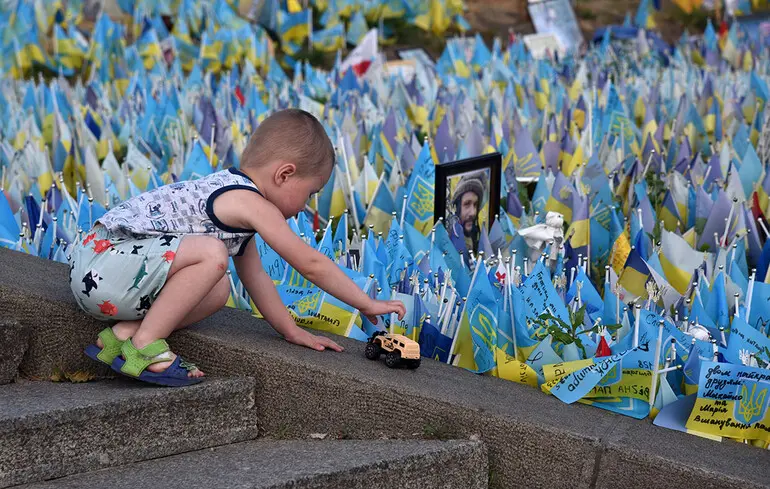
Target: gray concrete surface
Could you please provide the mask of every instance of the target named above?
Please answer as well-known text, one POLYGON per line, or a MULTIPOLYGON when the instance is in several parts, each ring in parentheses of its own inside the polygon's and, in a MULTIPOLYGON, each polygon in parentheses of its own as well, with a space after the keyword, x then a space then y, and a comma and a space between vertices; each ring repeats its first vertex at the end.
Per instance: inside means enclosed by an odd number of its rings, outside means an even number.
POLYGON ((258 435, 256 418, 253 414, 255 382, 251 379, 214 380, 186 388, 164 388, 145 385, 128 379, 85 383, 81 384, 25 381, 0 387, 0 487, 61 477, 66 475, 253 439, 258 435))
MULTIPOLYGON (((358 439, 397 438, 421 438, 427 433, 447 439, 478 436, 488 447, 491 474, 500 487, 615 487, 613 472, 632 487, 657 485, 662 481, 722 481, 721 487, 770 487, 770 470, 744 470, 748 463, 765 468, 770 458, 767 452, 743 445, 712 442, 652 426, 648 420, 638 421, 579 404, 569 406, 533 388, 469 372, 425 359, 417 371, 389 370, 380 362, 370 362, 363 357, 363 342, 335 337, 346 349, 344 353, 318 352, 288 344, 265 323, 244 312, 226 309, 200 323, 170 336, 170 346, 211 374, 256 377, 256 415, 264 432, 300 437, 313 433, 335 433, 358 439), (706 450, 709 457, 696 456, 706 450)), ((0 251, 0 275, 10 274, 12 286, 0 285, 0 307, 7 307, 35 325, 30 351, 22 365, 22 372, 41 372, 52 367, 52 357, 68 364, 78 363, 79 349, 91 342, 101 326, 78 312, 66 282, 66 267, 7 251, 0 251), (55 327, 60 333, 49 336, 49 327, 55 327)))
POLYGON ((94 487, 116 489, 134 489, 138 487, 148 487, 170 489, 248 489, 318 489, 323 488, 346 489, 383 489, 396 487, 406 489, 483 489, 487 487, 487 466, 486 453, 482 444, 474 442, 402 441, 283 441, 259 440, 183 454, 124 467, 77 475, 44 483, 21 486, 25 489, 79 489, 83 487, 94 487))
POLYGON ((30 329, 16 321, 10 320, 0 319, 0 385, 7 384, 15 380, 18 375, 18 368, 27 349, 30 335, 30 329))
POLYGON ((596 488, 650 489, 674 489, 688 487, 703 489, 719 489, 729 487, 755 488, 768 487, 768 477, 770 473, 770 452, 729 441, 720 443, 688 434, 653 426, 646 420, 641 422, 632 418, 622 417, 609 433, 603 439, 603 449, 598 463, 596 488), (650 479, 664 467, 664 476, 658 477, 651 486, 650 479))

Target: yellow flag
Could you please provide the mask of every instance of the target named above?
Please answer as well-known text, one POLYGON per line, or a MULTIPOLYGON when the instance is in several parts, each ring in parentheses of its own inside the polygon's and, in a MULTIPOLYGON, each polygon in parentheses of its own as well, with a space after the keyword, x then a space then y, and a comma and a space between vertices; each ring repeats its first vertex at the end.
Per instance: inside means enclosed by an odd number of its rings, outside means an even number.
POLYGON ((503 350, 496 348, 495 357, 496 355, 496 371, 498 377, 507 380, 536 387, 538 386, 538 380, 536 372, 528 365, 507 354, 503 350))
POLYGON ((561 378, 583 368, 593 365, 594 361, 591 359, 586 359, 584 360, 580 360, 568 362, 564 362, 556 364, 544 365, 543 370, 544 378, 546 382, 540 387, 542 391, 550 394, 551 389, 559 382, 561 378))
POLYGON ((617 274, 620 275, 625 266, 625 263, 630 252, 630 243, 625 229, 616 240, 612 252, 612 267, 617 274))
POLYGON ((302 11, 302 7, 299 1, 297 0, 287 0, 287 8, 289 13, 295 13, 300 12, 302 11))

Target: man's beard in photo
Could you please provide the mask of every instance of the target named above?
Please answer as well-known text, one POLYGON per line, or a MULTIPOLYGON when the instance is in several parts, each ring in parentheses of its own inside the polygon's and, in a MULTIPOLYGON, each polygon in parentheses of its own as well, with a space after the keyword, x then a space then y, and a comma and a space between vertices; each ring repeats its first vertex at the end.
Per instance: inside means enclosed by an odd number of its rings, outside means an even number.
POLYGON ((467 237, 472 237, 478 234, 479 232, 479 227, 477 223, 477 216, 474 216, 471 227, 470 231, 466 229, 466 227, 464 223, 463 223, 462 227, 464 235, 467 237))

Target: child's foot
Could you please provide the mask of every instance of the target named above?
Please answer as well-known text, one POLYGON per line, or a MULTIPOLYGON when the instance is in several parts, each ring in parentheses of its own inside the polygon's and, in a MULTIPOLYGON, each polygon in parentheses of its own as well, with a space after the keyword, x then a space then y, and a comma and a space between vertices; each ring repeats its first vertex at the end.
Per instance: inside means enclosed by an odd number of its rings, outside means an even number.
MULTIPOLYGON (((115 338, 120 341, 120 347, 122 343, 133 336, 139 328, 141 321, 120 321, 111 328, 115 338)), ((177 355, 170 351, 170 360, 149 365, 146 369, 151 372, 158 373, 162 372, 171 366, 177 355)), ((204 372, 196 367, 188 373, 188 377, 193 378, 199 378, 205 376, 204 372)), ((104 349, 104 343, 102 340, 103 333, 97 338, 96 345, 100 351, 104 349)), ((108 360, 104 360, 110 365, 114 357, 108 360)), ((109 338, 107 341, 110 342, 109 338)))
POLYGON ((143 381, 166 386, 181 386, 193 384, 201 381, 204 373, 193 364, 185 361, 177 355, 170 351, 167 343, 162 339, 156 340, 141 348, 136 348, 131 338, 123 343, 120 356, 116 357, 112 364, 112 369, 123 374, 143 381))
MULTIPOLYGON (((174 353, 170 351, 168 352, 170 360, 149 365, 145 370, 155 373, 162 373, 172 366, 177 357, 178 356, 174 353)), ((197 366, 180 359, 180 363, 183 368, 189 368, 187 375, 190 378, 201 378, 205 376, 204 372, 200 370, 197 366)))
MULTIPOLYGON (((168 369, 173 364, 177 357, 178 356, 169 350, 163 354, 168 356, 169 360, 150 364, 145 370, 156 373, 161 373, 168 369)), ((196 365, 182 361, 185 365, 185 368, 190 368, 188 371, 188 377, 193 378, 200 378, 205 376, 204 372, 199 369, 196 365)), ((149 345, 142 345, 140 348, 136 343, 132 343, 137 350, 141 350, 149 345)))

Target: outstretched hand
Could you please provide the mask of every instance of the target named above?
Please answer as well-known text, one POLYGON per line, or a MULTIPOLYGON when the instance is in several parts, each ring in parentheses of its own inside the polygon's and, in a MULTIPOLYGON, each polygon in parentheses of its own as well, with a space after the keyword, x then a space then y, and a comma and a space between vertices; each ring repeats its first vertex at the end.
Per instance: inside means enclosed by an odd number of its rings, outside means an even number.
POLYGON ((397 313, 399 320, 403 319, 406 312, 405 306, 401 301, 395 300, 382 301, 380 300, 373 300, 365 307, 360 309, 361 314, 365 316, 371 323, 376 325, 378 322, 377 316, 392 313, 397 313))
POLYGON ((297 330, 291 334, 285 336, 285 339, 291 343, 298 345, 303 346, 319 351, 325 351, 327 348, 337 352, 341 352, 345 349, 332 340, 326 337, 318 335, 314 335, 307 330, 297 327, 297 330))

